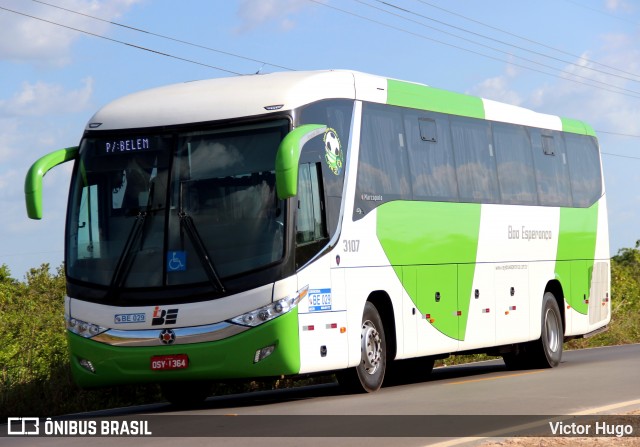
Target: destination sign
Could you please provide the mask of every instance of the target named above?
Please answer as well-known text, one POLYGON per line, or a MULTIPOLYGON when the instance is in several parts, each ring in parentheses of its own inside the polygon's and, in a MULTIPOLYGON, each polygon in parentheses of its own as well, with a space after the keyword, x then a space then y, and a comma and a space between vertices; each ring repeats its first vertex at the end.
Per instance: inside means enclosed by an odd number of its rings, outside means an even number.
POLYGON ((119 140, 109 141, 105 142, 104 151, 105 154, 125 153, 127 152, 142 151, 152 149, 149 138, 137 138, 133 139, 119 140))

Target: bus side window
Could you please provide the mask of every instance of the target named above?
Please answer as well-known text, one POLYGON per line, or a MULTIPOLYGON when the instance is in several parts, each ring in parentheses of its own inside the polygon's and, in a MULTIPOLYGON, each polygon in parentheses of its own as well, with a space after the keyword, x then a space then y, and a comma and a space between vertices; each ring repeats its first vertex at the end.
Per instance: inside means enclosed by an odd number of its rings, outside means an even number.
POLYGON ((409 172, 411 176, 411 184, 414 200, 458 201, 457 183, 448 117, 442 114, 413 111, 406 111, 404 115, 404 124, 407 137, 407 149, 409 172))
POLYGON ((564 134, 566 146, 571 183, 571 187, 574 207, 589 207, 599 199, 602 194, 602 183, 598 147, 594 138, 589 136, 573 134, 564 134))
POLYGON ((476 202, 499 203, 500 199, 495 156, 490 138, 490 130, 489 123, 483 120, 460 117, 451 117, 450 122, 459 192, 461 202, 476 202))
POLYGON ((562 140, 559 133, 545 130, 541 131, 534 130, 531 133, 537 188, 540 205, 547 206, 572 206, 572 202, 568 168, 567 163, 567 158, 562 140))
POLYGON ((538 205, 537 193, 530 137, 524 126, 510 125, 499 123, 493 123, 493 139, 496 153, 498 177, 502 199, 501 204, 538 205))
POLYGON ((324 205, 322 199, 320 184, 320 176, 318 172, 320 168, 320 163, 305 163, 300 165, 299 170, 299 184, 296 239, 298 245, 310 243, 326 238, 326 224, 324 216, 324 205))
POLYGON ((321 179, 321 163, 302 163, 299 168, 299 179, 297 203, 296 232, 296 244, 298 248, 295 262, 300 266, 313 257, 322 246, 328 237, 321 179))
POLYGON ((402 199, 411 200, 411 191, 403 123, 402 118, 402 109, 397 107, 389 107, 377 104, 366 104, 363 108, 359 163, 357 183, 359 193, 382 195, 385 200, 402 199))

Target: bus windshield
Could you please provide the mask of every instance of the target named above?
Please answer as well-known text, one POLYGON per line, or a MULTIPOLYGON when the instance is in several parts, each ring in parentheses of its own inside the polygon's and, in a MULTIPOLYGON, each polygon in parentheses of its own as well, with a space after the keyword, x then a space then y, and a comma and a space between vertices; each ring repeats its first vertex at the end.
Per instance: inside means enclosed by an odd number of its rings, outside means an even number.
POLYGON ((289 121, 280 120, 258 125, 180 133, 156 134, 122 134, 117 136, 85 138, 80 147, 80 155, 72 181, 67 230, 67 273, 70 278, 83 282, 115 288, 144 288, 210 282, 218 292, 223 292, 225 278, 262 268, 280 260, 284 252, 284 202, 277 199, 275 191, 275 157, 279 143, 289 130, 289 121))

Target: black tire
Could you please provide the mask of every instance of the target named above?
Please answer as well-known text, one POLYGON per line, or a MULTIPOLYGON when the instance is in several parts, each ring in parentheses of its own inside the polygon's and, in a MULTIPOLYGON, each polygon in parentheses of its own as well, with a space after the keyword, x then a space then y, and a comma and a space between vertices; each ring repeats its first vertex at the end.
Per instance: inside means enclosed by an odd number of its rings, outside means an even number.
POLYGON ((197 382, 169 382, 161 384, 161 390, 164 397, 173 405, 180 408, 191 408, 200 406, 211 394, 211 386, 209 383, 197 382))
POLYGON ((361 359, 358 366, 344 371, 338 375, 340 384, 350 392, 375 392, 381 387, 384 380, 387 360, 386 341, 382 321, 376 308, 371 302, 366 302, 363 313, 361 329, 361 359))
POLYGON ((543 297, 541 320, 541 336, 538 340, 524 344, 518 345, 514 351, 502 355, 507 369, 516 370, 536 368, 551 368, 559 365, 562 357, 564 334, 562 319, 558 305, 554 295, 550 292, 546 292, 543 297))
POLYGON ((541 322, 541 338, 534 343, 532 348, 532 361, 534 367, 543 368, 552 368, 558 366, 561 361, 563 351, 564 333, 561 314, 556 300, 552 292, 545 292, 543 299, 541 322))

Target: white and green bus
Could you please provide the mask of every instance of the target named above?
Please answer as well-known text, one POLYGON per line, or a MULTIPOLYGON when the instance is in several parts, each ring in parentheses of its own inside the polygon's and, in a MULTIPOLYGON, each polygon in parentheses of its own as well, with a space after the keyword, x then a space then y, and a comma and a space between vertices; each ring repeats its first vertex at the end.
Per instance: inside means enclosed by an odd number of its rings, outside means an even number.
POLYGON ((67 282, 65 313, 73 376, 82 387, 160 382, 168 399, 178 403, 203 399, 206 382, 242 378, 289 376, 338 371, 338 377, 352 388, 371 392, 381 387, 387 371, 409 375, 430 372, 434 358, 465 352, 483 352, 503 356, 508 367, 554 367, 560 363, 564 341, 603 331, 610 320, 610 277, 607 212, 598 143, 592 128, 585 123, 422 85, 349 71, 279 73, 191 82, 136 93, 110 103, 91 117, 79 146, 56 151, 36 161, 27 176, 25 190, 29 217, 42 217, 42 177, 59 163, 74 160, 67 215, 65 263, 67 282))

